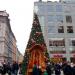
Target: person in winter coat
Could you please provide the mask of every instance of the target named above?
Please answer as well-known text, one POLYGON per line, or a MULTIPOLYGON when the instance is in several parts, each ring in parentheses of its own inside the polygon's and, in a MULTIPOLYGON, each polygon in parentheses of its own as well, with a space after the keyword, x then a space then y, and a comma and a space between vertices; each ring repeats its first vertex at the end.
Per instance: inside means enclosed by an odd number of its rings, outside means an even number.
POLYGON ((43 75, 42 74, 41 66, 38 66, 38 71, 39 75, 43 75))
POLYGON ((75 63, 73 67, 72 66, 73 75, 75 75, 75 63))
POLYGON ((70 65, 70 63, 68 63, 64 66, 63 71, 64 75, 73 75, 73 71, 70 65))
POLYGON ((43 74, 44 75, 48 75, 47 71, 45 70, 43 74))
POLYGON ((51 75, 51 66, 49 62, 46 68, 46 72, 47 70, 48 75, 51 75))
POLYGON ((22 64, 20 62, 19 67, 19 74, 22 74, 22 64))
POLYGON ((5 75, 7 72, 7 65, 4 61, 3 66, 3 68, 2 75, 5 75))
POLYGON ((14 75, 17 75, 19 67, 18 63, 16 62, 14 62, 12 66, 12 70, 14 75))
POLYGON ((8 75, 11 75, 11 65, 8 61, 7 67, 7 71, 8 75))
POLYGON ((55 75, 60 75, 61 73, 61 66, 59 64, 55 64, 55 75))
POLYGON ((38 70, 37 65, 34 65, 32 72, 32 75, 39 75, 39 71, 38 70))
POLYGON ((0 63, 0 74, 2 74, 3 68, 3 66, 1 62, 0 63))

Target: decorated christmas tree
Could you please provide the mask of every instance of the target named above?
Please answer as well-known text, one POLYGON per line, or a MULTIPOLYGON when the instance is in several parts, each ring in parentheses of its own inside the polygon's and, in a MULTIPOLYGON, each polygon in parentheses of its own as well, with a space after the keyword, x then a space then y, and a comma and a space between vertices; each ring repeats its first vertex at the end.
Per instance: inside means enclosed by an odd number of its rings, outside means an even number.
POLYGON ((22 69, 23 75, 28 75, 26 73, 27 71, 28 63, 31 57, 30 58, 30 54, 29 49, 33 47, 33 46, 37 44, 41 46, 42 47, 44 52, 44 56, 47 58, 49 58, 48 55, 47 49, 44 39, 41 28, 37 14, 34 13, 34 16, 33 23, 30 35, 29 39, 26 50, 25 51, 24 60, 23 61, 23 65, 22 69))

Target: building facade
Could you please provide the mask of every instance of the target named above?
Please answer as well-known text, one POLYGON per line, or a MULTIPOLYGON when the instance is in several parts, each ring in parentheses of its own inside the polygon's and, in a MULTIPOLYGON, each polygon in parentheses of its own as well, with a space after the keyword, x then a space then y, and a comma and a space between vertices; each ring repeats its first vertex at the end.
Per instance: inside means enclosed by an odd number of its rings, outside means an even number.
POLYGON ((61 2, 65 2, 68 3, 66 2, 70 3, 69 2, 73 3, 74 2, 75 4, 75 0, 58 0, 61 2))
POLYGON ((22 63, 23 60, 23 56, 18 49, 17 47, 16 59, 16 60, 19 64, 22 63))
POLYGON ((5 62, 3 61, 9 62, 16 61, 16 49, 17 51, 16 41, 15 37, 11 29, 10 24, 9 16, 7 12, 5 11, 0 11, 0 62, 5 62))
POLYGON ((35 2, 34 5, 34 12, 37 13, 37 14, 39 18, 40 24, 42 29, 43 35, 45 39, 47 47, 50 57, 51 60, 54 61, 59 61, 57 60, 62 61, 68 60, 66 61, 71 61, 75 62, 75 3, 70 3, 72 2, 67 3, 61 2, 48 2, 50 1, 46 2, 44 2, 40 1, 42 2, 38 1, 40 2, 35 2))

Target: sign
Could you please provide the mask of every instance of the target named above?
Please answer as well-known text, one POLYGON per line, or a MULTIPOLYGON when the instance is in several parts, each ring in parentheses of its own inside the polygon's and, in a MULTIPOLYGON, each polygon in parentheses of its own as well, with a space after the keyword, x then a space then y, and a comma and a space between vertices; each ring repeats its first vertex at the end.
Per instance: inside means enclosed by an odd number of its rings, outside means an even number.
POLYGON ((72 56, 75 57, 75 54, 72 56))
POLYGON ((63 57, 63 55, 55 54, 57 55, 53 55, 53 57, 63 57))

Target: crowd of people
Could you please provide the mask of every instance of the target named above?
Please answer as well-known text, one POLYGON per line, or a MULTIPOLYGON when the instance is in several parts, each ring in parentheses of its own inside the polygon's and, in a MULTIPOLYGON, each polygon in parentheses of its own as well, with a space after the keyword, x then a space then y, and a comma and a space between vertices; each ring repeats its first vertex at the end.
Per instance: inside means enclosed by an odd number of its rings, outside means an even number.
MULTIPOLYGON (((52 74, 56 75, 75 75, 75 64, 71 62, 57 63, 52 63, 48 62, 46 65, 46 68, 43 73, 41 69, 42 67, 39 65, 40 66, 34 65, 32 72, 32 74, 30 75, 54 75, 52 74), (62 73, 63 73, 64 74, 62 74, 62 73)), ((8 74, 9 75, 18 75, 18 71, 21 75, 22 73, 22 64, 18 64, 17 62, 13 62, 11 65, 8 61, 8 63, 3 62, 1 63, 0 64, 0 74, 2 75, 6 75, 7 72, 8 74)))
POLYGON ((8 62, 9 63, 4 62, 0 62, 0 74, 3 75, 7 75, 5 74, 12 75, 17 75, 19 70, 20 74, 21 72, 21 64, 18 64, 15 60, 12 64, 8 62))
POLYGON ((75 75, 75 64, 71 62, 57 63, 52 63, 48 62, 46 66, 46 68, 44 72, 42 72, 41 67, 40 65, 39 67, 36 65, 34 65, 32 73, 32 75, 54 75, 52 74, 57 75, 75 75))

